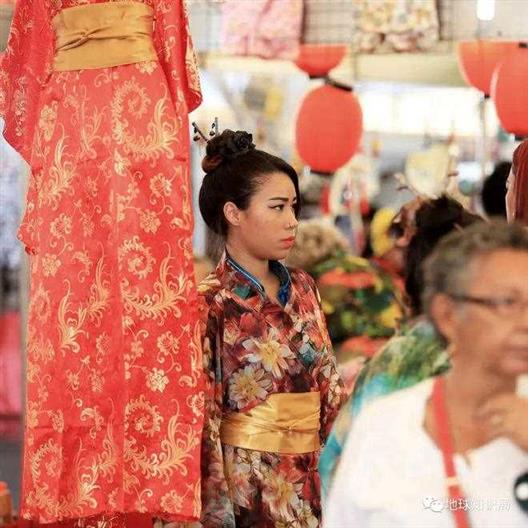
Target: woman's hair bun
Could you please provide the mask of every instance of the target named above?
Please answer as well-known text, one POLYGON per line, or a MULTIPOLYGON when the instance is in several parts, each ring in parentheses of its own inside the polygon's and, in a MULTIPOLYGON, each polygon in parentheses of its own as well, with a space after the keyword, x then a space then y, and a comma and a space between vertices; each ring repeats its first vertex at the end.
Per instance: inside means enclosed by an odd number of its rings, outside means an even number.
POLYGON ((214 171, 218 166, 224 162, 249 152, 255 149, 252 134, 244 131, 234 131, 227 129, 220 134, 212 138, 207 144, 206 151, 206 155, 202 161, 202 169, 207 173, 214 171))

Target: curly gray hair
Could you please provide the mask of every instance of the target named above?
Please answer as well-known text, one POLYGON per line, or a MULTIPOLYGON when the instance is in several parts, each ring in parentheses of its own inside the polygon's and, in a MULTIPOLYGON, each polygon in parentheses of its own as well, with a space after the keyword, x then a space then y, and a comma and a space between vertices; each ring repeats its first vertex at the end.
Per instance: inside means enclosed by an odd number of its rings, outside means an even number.
POLYGON ((423 304, 429 316, 432 300, 436 294, 456 295, 465 292, 474 269, 475 258, 500 250, 510 250, 528 252, 528 230, 523 226, 516 224, 510 224, 500 220, 489 222, 479 222, 460 231, 454 232, 442 239, 434 251, 424 263, 425 279, 425 287, 423 295, 423 304))
POLYGON ((315 266, 340 251, 346 251, 350 249, 347 240, 340 230, 327 219, 323 218, 313 218, 315 219, 306 220, 299 222, 295 244, 287 259, 287 264, 292 267, 299 268, 309 271, 315 266))

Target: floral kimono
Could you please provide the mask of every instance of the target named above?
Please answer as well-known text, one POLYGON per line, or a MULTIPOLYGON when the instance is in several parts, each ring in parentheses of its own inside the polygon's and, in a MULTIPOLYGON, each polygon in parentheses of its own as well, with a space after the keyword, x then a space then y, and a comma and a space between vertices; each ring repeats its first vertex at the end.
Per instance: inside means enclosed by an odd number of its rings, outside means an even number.
POLYGON ((202 449, 202 522, 204 527, 282 527, 315 528, 321 524, 320 483, 317 468, 319 451, 291 455, 236 447, 222 442, 220 432, 223 418, 228 414, 248 412, 275 394, 320 392, 320 443, 324 443, 343 399, 343 392, 315 286, 310 276, 299 270, 289 271, 276 261, 270 264, 282 283, 278 296, 282 306, 268 298, 258 281, 228 257, 224 257, 215 272, 202 283, 200 291, 204 301, 203 334, 204 358, 208 389, 206 395, 206 419, 202 449))

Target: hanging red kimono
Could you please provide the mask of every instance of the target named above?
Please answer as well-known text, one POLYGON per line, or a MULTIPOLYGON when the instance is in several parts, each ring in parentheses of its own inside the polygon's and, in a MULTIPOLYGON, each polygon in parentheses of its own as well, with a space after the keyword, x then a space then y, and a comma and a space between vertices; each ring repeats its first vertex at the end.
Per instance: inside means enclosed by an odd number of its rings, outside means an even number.
POLYGON ((127 512, 145 512, 174 520, 185 520, 199 517, 200 480, 199 457, 203 415, 201 366, 196 296, 192 263, 192 217, 189 176, 188 112, 201 102, 198 75, 181 0, 155 0, 100 2, 93 0, 20 0, 17 4, 8 45, 0 71, 0 113, 6 117, 5 136, 32 167, 26 211, 19 235, 31 256, 31 283, 27 351, 27 399, 22 499, 21 510, 24 518, 45 522, 127 512))

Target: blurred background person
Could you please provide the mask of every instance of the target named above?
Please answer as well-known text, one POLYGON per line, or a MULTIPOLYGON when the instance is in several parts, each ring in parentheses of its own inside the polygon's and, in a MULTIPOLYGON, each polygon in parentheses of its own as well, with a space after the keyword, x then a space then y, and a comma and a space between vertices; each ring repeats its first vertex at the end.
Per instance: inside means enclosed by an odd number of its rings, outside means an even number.
POLYGON ((365 235, 365 244, 360 256, 364 258, 369 259, 373 256, 373 252, 371 244, 370 235, 370 227, 373 219, 378 210, 376 207, 371 204, 370 203, 367 209, 361 214, 362 222, 363 227, 365 235))
POLYGON ((507 180, 511 169, 512 164, 507 161, 500 161, 495 167, 492 173, 484 181, 481 193, 481 198, 482 206, 487 217, 501 217, 506 218, 506 206, 505 201, 507 180))
POLYGON ((508 221, 516 220, 528 226, 528 141, 524 140, 514 151, 511 171, 507 181, 506 208, 508 221))
POLYGON ((347 389, 350 393, 357 373, 366 359, 372 356, 395 332, 398 324, 404 314, 402 297, 403 281, 397 265, 388 259, 384 262, 383 257, 392 252, 394 244, 382 230, 389 231, 390 220, 377 230, 374 245, 380 254, 378 261, 370 261, 353 255, 347 241, 338 228, 327 219, 314 219, 299 222, 296 243, 288 259, 288 265, 306 270, 316 281, 320 294, 329 332, 339 364, 339 368, 347 389))
MULTIPOLYGON (((374 215, 369 227, 369 234, 368 238, 372 249, 372 254, 371 259, 373 263, 380 267, 392 276, 395 281, 401 281, 404 268, 404 249, 398 245, 391 231, 397 213, 394 209, 388 208, 380 208, 374 215)), ((403 291, 403 281, 399 287, 403 291)))
POLYGON ((357 415, 365 404, 376 398, 417 383, 429 377, 445 372, 449 367, 449 358, 433 327, 424 316, 421 298, 424 285, 422 263, 446 234, 477 222, 480 218, 466 210, 455 200, 446 196, 437 199, 418 202, 420 207, 415 211, 404 209, 393 226, 394 233, 399 236, 396 244, 406 248, 405 259, 405 288, 411 316, 398 335, 393 337, 362 369, 357 377, 352 395, 339 413, 321 456, 319 464, 323 490, 325 494, 329 492, 335 470, 352 425, 353 417, 357 415))
POLYGON ((364 409, 352 426, 327 504, 325 526, 398 527, 457 527, 494 528, 500 526, 518 528, 526 526, 528 518, 513 497, 514 484, 519 474, 528 470, 528 461, 526 420, 515 420, 526 416, 526 404, 516 394, 518 377, 528 373, 528 282, 525 277, 528 266, 528 232, 519 226, 495 221, 490 224, 479 223, 451 234, 440 243, 425 265, 425 309, 445 343, 451 359, 451 367, 448 373, 377 400, 364 409), (496 408, 497 398, 506 398, 518 405, 506 405, 512 414, 496 408), (489 507, 477 507, 482 502, 489 507))

